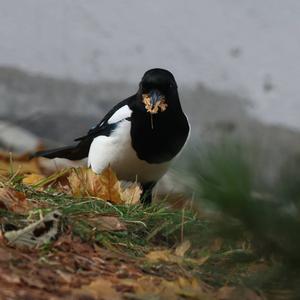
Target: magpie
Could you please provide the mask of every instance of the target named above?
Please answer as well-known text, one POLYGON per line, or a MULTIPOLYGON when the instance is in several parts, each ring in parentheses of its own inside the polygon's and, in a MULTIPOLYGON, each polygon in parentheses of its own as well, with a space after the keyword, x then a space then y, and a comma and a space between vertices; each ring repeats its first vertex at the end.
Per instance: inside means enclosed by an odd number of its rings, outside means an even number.
POLYGON ((97 175, 106 167, 110 165, 116 173, 119 179, 129 181, 139 181, 143 190, 141 201, 147 205, 152 203, 152 190, 156 183, 166 172, 172 160, 179 154, 186 142, 189 134, 190 128, 188 120, 182 109, 179 98, 177 84, 172 73, 164 69, 156 68, 147 71, 143 76, 139 85, 137 93, 122 101, 113 107, 98 124, 90 129, 87 134, 74 140, 77 144, 56 149, 36 152, 34 156, 40 156, 48 158, 63 158, 71 160, 79 160, 87 158, 88 165, 97 175))

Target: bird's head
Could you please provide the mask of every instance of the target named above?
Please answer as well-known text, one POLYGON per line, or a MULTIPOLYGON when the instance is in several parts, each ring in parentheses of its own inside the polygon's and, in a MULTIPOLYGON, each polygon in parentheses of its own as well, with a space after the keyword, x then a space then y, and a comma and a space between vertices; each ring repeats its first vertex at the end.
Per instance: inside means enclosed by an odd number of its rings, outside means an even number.
POLYGON ((147 71, 142 78, 139 87, 138 93, 143 104, 145 108, 148 113, 153 114, 166 111, 171 104, 173 97, 178 98, 177 89, 177 85, 174 77, 171 72, 163 69, 156 68, 147 71))

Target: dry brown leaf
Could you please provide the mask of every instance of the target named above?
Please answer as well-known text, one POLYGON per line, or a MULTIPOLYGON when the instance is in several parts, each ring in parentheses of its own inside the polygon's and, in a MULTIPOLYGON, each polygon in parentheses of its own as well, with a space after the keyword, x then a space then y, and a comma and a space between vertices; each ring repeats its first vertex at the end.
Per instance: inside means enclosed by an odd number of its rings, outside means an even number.
POLYGON ((191 245, 191 244, 189 240, 185 240, 187 241, 183 241, 180 245, 178 245, 175 250, 175 255, 182 257, 184 256, 186 252, 190 249, 191 245))
POLYGON ((102 180, 103 190, 104 196, 101 198, 105 199, 109 199, 112 203, 117 203, 115 204, 121 203, 123 202, 121 198, 121 190, 120 183, 116 175, 110 166, 108 166, 108 167, 104 169, 100 175, 100 176, 102 180))
POLYGON ((68 177, 68 181, 70 186, 71 192, 72 195, 76 197, 86 196, 90 196, 90 192, 93 195, 97 194, 98 190, 94 190, 90 191, 91 187, 88 186, 89 182, 88 178, 89 176, 89 169, 77 168, 79 169, 73 169, 68 177))
POLYGON ((126 226, 118 217, 114 216, 101 216, 96 215, 98 216, 92 217, 87 216, 86 219, 89 223, 92 226, 96 228, 101 231, 123 231, 127 230, 127 227, 126 226))
POLYGON ((116 175, 109 165, 101 174, 94 173, 91 169, 87 168, 82 168, 72 169, 71 173, 68 178, 69 183, 71 190, 72 195, 79 197, 86 197, 90 196, 98 198, 109 201, 115 204, 135 204, 139 202, 142 191, 140 187, 136 182, 124 188, 121 187, 121 184, 116 175))
POLYGON ((27 174, 23 179, 23 184, 31 185, 33 187, 39 190, 43 190, 46 187, 50 186, 55 188, 63 192, 67 192, 70 190, 69 183, 67 179, 67 177, 70 173, 70 169, 62 169, 46 177, 46 176, 39 174, 27 174))
MULTIPOLYGON (((8 252, 7 249, 0 248, 0 263, 6 262, 10 260, 13 256, 11 252, 10 254, 9 250, 8 252)), ((2 244, 3 237, 4 236, 1 236, 1 242, 2 244)), ((1 234, 2 235, 2 231, 1 234)))
POLYGON ((168 282, 169 286, 175 290, 177 294, 185 298, 204 300, 213 299, 212 294, 207 291, 209 290, 206 290, 207 285, 199 281, 195 278, 192 278, 188 279, 183 277, 179 277, 176 281, 172 282, 168 282))
POLYGON ((173 254, 172 254, 170 250, 154 250, 156 251, 152 251, 147 254, 146 257, 149 261, 156 262, 163 261, 173 263, 181 263, 182 261, 182 257, 177 256, 173 254))
POLYGON ((1 272, 0 274, 0 278, 8 283, 12 283, 19 284, 21 283, 21 278, 16 274, 11 273, 10 275, 8 272, 8 274, 1 272))
POLYGON ((19 192, 11 188, 5 187, 4 188, 0 188, 0 207, 4 209, 18 213, 26 213, 31 209, 33 208, 33 204, 28 201, 25 194, 21 192, 19 192))
POLYGON ((262 300, 264 299, 255 292, 254 291, 244 287, 234 287, 224 286, 218 290, 216 297, 216 299, 221 300, 238 300, 242 299, 245 300, 262 300))
POLYGON ((0 152, 0 174, 3 175, 9 174, 11 171, 16 172, 23 174, 26 173, 33 173, 40 174, 43 172, 39 163, 39 159, 35 158, 36 159, 29 160, 29 156, 27 154, 21 155, 11 155, 10 153, 6 152, 0 152))
POLYGON ((160 279, 153 277, 148 276, 144 276, 134 281, 133 280, 129 281, 129 280, 122 282, 129 285, 131 285, 134 289, 134 295, 133 299, 159 299, 163 300, 178 299, 182 299, 183 296, 185 299, 204 300, 210 300, 214 299, 212 293, 204 290, 204 283, 203 288, 200 282, 195 279, 188 279, 181 277, 174 281, 168 281, 164 279, 160 279))
POLYGON ((135 183, 132 183, 123 188, 122 186, 121 191, 121 197, 122 201, 126 204, 137 204, 141 201, 140 200, 142 194, 142 190, 141 187, 138 183, 134 182, 135 183))
POLYGON ((198 266, 199 266, 203 265, 207 260, 208 262, 208 260, 210 257, 210 255, 206 255, 208 256, 205 256, 198 258, 192 261, 195 261, 198 266))
MULTIPOLYGON (((184 256, 179 256, 175 254, 170 250, 156 250, 149 252, 146 256, 147 259, 152 262, 166 262, 180 264, 184 262, 188 262, 194 264, 201 265, 205 263, 208 260, 209 256, 205 256, 197 259, 187 258, 182 257, 184 256)), ((186 245, 183 247, 187 247, 187 243, 186 245)))
POLYGON ((14 161, 11 163, 3 161, 0 161, 0 174, 4 175, 9 174, 11 170, 14 172, 18 172, 19 174, 30 173, 41 173, 39 166, 36 161, 30 161, 26 162, 18 161, 14 161))
POLYGON ((34 185, 38 183, 45 178, 45 176, 41 174, 32 173, 30 174, 26 174, 23 179, 22 182, 23 184, 30 185, 34 185))
POLYGON ((167 108, 168 106, 164 98, 160 98, 154 105, 154 107, 151 103, 151 98, 149 94, 144 94, 142 95, 143 99, 143 102, 148 113, 155 114, 159 112, 159 108, 161 112, 164 112, 167 108))
POLYGON ((223 239, 221 238, 217 238, 213 240, 210 246, 210 250, 216 252, 214 251, 219 251, 222 247, 223 243, 223 239))
POLYGON ((83 286, 79 289, 75 290, 73 294, 74 294, 75 297, 76 295, 80 297, 79 299, 93 299, 98 300, 96 299, 103 300, 121 300, 122 298, 121 294, 116 291, 112 286, 112 282, 106 279, 99 277, 88 285, 83 286), (91 297, 89 298, 84 298, 84 296, 91 297))
POLYGON ((109 166, 99 175, 95 173, 89 168, 82 168, 72 169, 71 173, 68 178, 69 183, 71 188, 72 194, 77 197, 81 197, 90 196, 99 198, 110 201, 115 204, 119 204, 123 202, 120 195, 121 190, 119 182, 115 174, 110 166, 109 166))
POLYGON ((57 271, 56 269, 56 272, 61 278, 65 283, 70 284, 71 284, 72 280, 72 274, 68 273, 58 269, 57 271))

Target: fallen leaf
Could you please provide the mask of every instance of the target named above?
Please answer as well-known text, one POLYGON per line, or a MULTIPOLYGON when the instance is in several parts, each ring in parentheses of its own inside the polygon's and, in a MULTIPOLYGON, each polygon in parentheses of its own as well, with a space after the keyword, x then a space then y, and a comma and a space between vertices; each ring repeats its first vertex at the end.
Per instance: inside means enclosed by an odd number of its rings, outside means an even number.
POLYGON ((40 167, 39 160, 37 158, 30 160, 28 154, 20 155, 13 155, 7 152, 0 152, 0 174, 4 175, 8 174, 12 172, 17 172, 21 174, 30 173, 41 174, 42 172, 41 165, 40 167))
POLYGON ((23 179, 22 182, 23 184, 30 185, 35 185, 39 183, 39 182, 45 178, 45 176, 41 174, 38 174, 32 173, 30 174, 26 174, 23 179))
POLYGON ((184 256, 186 252, 190 249, 191 245, 190 241, 188 240, 186 240, 176 247, 175 251, 175 255, 182 257, 184 256))
POLYGON ((0 260, 1 264, 3 262, 9 261, 13 256, 10 252, 7 251, 7 249, 3 249, 1 246, 0 251, 0 260))
POLYGON ((88 220, 91 225, 96 227, 98 230, 103 231, 123 231, 127 230, 127 229, 126 225, 122 222, 121 222, 119 218, 115 216, 98 216, 95 218, 92 219, 94 220, 88 219, 88 220))
MULTIPOLYGON (((203 264, 208 260, 209 256, 206 256, 195 259, 191 258, 186 258, 182 256, 179 256, 175 254, 170 250, 156 250, 149 252, 146 256, 146 258, 150 261, 155 263, 158 262, 166 262, 180 264, 184 263, 184 262, 193 264, 197 264, 198 266, 203 264)), ((186 244, 185 247, 187 247, 186 244)))
POLYGON ((223 243, 223 239, 221 238, 217 238, 213 240, 210 247, 210 250, 215 252, 221 250, 223 243))
POLYGON ((14 283, 19 284, 21 283, 21 279, 20 278, 17 274, 11 273, 12 274, 0 272, 0 278, 8 283, 14 283))
POLYGON ((107 167, 107 168, 103 170, 100 176, 102 178, 103 186, 103 190, 104 194, 103 199, 108 199, 112 202, 118 204, 118 203, 122 203, 122 200, 120 195, 121 191, 120 183, 116 175, 110 166, 107 167))
POLYGON ((21 192, 19 192, 11 188, 5 187, 4 188, 0 188, 0 208, 4 209, 18 213, 26 213, 31 209, 34 207, 33 204, 28 201, 25 194, 21 192))
POLYGON ((134 182, 135 183, 127 183, 125 187, 121 186, 121 198, 124 203, 127 204, 131 205, 132 204, 137 204, 141 201, 140 200, 142 194, 142 190, 141 187, 138 183, 134 182))
POLYGON ((156 101, 154 105, 152 105, 151 100, 151 98, 149 94, 142 94, 143 102, 148 113, 155 114, 159 112, 159 108, 161 112, 164 112, 167 108, 168 106, 164 98, 165 97, 161 97, 158 101, 156 101))
POLYGON ((146 256, 147 259, 152 262, 158 262, 162 261, 172 263, 182 263, 182 257, 172 254, 171 250, 156 250, 148 253, 146 256))
POLYGON ((56 270, 56 273, 60 276, 63 281, 69 284, 72 282, 72 274, 70 273, 65 272, 60 270, 56 270))
POLYGON ((82 299, 109 300, 120 300, 122 299, 121 294, 116 291, 112 286, 112 282, 106 279, 100 277, 93 281, 88 285, 83 286, 79 289, 75 290, 73 293, 74 296, 79 296, 78 299, 82 299), (84 298, 84 296, 87 296, 92 298, 84 298))
POLYGON ((72 169, 71 173, 68 178, 69 183, 71 188, 72 194, 77 197, 88 197, 90 196, 99 198, 110 201, 117 204, 122 202, 120 194, 120 184, 115 174, 112 170, 111 167, 107 167, 102 173, 98 175, 88 168, 82 168, 72 169))
POLYGON ((239 299, 248 300, 262 300, 264 299, 251 289, 244 287, 234 287, 224 286, 218 290, 216 297, 217 300, 241 300, 239 299))
POLYGON ((121 184, 116 175, 109 165, 107 168, 103 170, 101 174, 97 174, 93 172, 90 168, 77 168, 72 169, 68 179, 71 191, 71 194, 77 197, 94 197, 99 198, 103 200, 109 201, 115 204, 134 204, 139 202, 142 191, 139 185, 135 183, 128 185, 125 188, 121 187, 121 184))
POLYGON ((192 260, 199 266, 200 266, 204 264, 210 257, 210 255, 207 255, 202 257, 192 260))
POLYGON ((36 174, 30 174, 26 176, 23 180, 23 183, 26 184, 33 185, 31 186, 38 189, 42 189, 46 186, 48 186, 51 184, 53 187, 60 188, 65 184, 68 183, 67 178, 70 172, 70 169, 65 168, 58 171, 46 177, 47 176, 36 174))
POLYGON ((40 289, 45 289, 47 286, 47 284, 43 282, 40 278, 36 278, 32 276, 23 276, 22 279, 22 281, 28 285, 28 286, 40 289))
POLYGON ((122 283, 130 285, 134 288, 134 294, 131 294, 130 293, 129 299, 159 299, 163 300, 176 299, 182 299, 182 297, 186 299, 203 300, 210 300, 214 299, 212 293, 204 289, 205 285, 202 286, 200 282, 195 279, 189 279, 181 277, 174 281, 168 281, 162 278, 157 278, 150 276, 144 276, 134 281, 127 280, 122 283))

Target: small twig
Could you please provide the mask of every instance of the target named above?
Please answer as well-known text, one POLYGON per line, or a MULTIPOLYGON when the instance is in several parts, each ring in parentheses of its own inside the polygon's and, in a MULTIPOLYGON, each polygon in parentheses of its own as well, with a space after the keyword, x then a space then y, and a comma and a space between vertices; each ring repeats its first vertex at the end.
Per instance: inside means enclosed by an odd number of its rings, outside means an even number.
POLYGON ((154 114, 150 114, 151 126, 152 131, 154 128, 153 115, 154 114))
POLYGON ((147 228, 147 226, 144 222, 140 221, 130 221, 126 220, 126 223, 129 223, 140 224, 146 228, 147 228))

